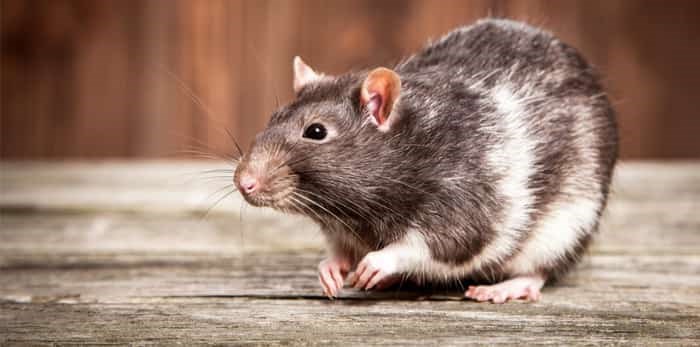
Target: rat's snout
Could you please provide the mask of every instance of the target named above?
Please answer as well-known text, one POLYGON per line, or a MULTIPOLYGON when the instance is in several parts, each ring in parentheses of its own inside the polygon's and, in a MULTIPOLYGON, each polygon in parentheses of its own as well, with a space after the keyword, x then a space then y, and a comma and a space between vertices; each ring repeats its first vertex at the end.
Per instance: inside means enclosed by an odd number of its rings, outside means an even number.
POLYGON ((254 192, 258 187, 258 179, 253 176, 246 173, 245 173, 240 176, 238 184, 239 189, 243 192, 247 194, 250 194, 254 192))
POLYGON ((290 205, 290 197, 294 192, 298 184, 298 177, 287 164, 291 157, 286 145, 275 132, 268 131, 258 135, 249 152, 244 155, 236 168, 233 180, 239 192, 248 203, 255 206, 261 206, 283 209, 290 205))
POLYGON ((271 158, 265 153, 261 154, 256 153, 251 156, 244 156, 237 168, 234 177, 234 183, 245 200, 252 205, 257 206, 267 206, 275 208, 283 208, 286 204, 286 199, 290 192, 294 190, 297 180, 286 165, 279 159, 271 158))
POLYGON ((268 180, 265 173, 265 166, 262 167, 255 162, 246 161, 238 167, 234 176, 234 182, 237 188, 250 203, 257 205, 259 205, 260 196, 265 194, 267 189, 266 184, 268 180))

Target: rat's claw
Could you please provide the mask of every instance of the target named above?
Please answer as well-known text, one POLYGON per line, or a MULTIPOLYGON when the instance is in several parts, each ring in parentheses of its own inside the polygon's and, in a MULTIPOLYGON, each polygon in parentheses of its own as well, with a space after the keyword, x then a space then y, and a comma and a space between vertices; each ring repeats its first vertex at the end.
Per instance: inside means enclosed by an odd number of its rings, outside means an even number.
POLYGON ((341 290, 344 285, 344 279, 340 269, 338 268, 333 268, 330 274, 336 287, 336 289, 341 290))
POLYGON ((335 297, 337 293, 337 287, 336 283, 332 280, 330 272, 326 269, 322 269, 319 273, 319 281, 323 289, 325 295, 331 298, 335 297))
POLYGON ((356 276, 357 280, 353 286, 354 288, 359 289, 369 289, 365 287, 371 279, 377 275, 379 270, 375 269, 369 269, 366 267, 360 272, 356 273, 356 276))
POLYGON ((389 276, 380 272, 381 271, 377 271, 371 278, 367 284, 366 283, 365 289, 368 290, 373 289, 376 285, 382 281, 386 280, 389 276))
POLYGON ((341 259, 335 258, 329 258, 322 261, 318 266, 319 276, 319 281, 323 289, 325 295, 330 298, 334 298, 342 288, 344 284, 343 282, 344 274, 349 270, 349 264, 341 259))

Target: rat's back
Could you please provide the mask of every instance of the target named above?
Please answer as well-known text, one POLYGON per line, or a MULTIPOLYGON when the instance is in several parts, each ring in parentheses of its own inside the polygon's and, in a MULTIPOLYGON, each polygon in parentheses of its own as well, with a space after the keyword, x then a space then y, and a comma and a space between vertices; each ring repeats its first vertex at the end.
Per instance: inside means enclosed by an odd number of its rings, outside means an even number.
MULTIPOLYGON (((410 101, 427 109, 432 105, 448 105, 443 114, 456 114, 449 107, 465 96, 477 100, 479 117, 475 119, 473 109, 463 111, 461 116, 466 124, 477 119, 490 142, 472 140, 465 124, 463 145, 467 151, 477 148, 484 152, 484 177, 494 178, 486 183, 493 192, 499 207, 492 214, 490 242, 463 267, 450 269, 455 273, 498 274, 497 279, 540 274, 549 280, 563 274, 578 260, 597 228, 600 216, 605 206, 612 172, 617 156, 617 131, 612 108, 599 83, 597 75, 576 50, 549 33, 518 22, 489 19, 455 30, 399 65, 396 70, 408 81, 407 85, 430 85, 431 96, 410 101)), ((437 240, 432 240, 431 250, 450 248, 437 240)), ((461 166, 450 157, 453 166, 461 166)))

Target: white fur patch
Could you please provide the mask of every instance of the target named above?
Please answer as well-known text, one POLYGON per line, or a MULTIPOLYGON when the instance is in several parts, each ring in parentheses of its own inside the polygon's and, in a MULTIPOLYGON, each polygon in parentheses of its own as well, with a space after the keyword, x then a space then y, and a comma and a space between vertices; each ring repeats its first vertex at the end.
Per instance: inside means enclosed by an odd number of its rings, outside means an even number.
POLYGON ((594 132, 590 127, 592 126, 586 114, 590 114, 592 110, 580 101, 571 104, 567 111, 579 114, 580 119, 574 126, 573 144, 576 149, 577 159, 576 170, 568 173, 564 178, 559 195, 553 203, 548 206, 546 213, 538 222, 533 229, 531 238, 523 245, 521 252, 512 259, 506 266, 506 270, 512 275, 524 275, 531 274, 539 268, 551 265, 574 248, 582 237, 591 232, 598 218, 598 212, 602 205, 603 197, 599 189, 600 183, 596 177, 597 157, 597 152, 591 148, 591 144, 595 143, 594 132))
POLYGON ((382 250, 379 252, 387 252, 397 259, 399 264, 398 272, 407 274, 421 280, 426 280, 440 282, 449 282, 453 280, 465 277, 473 272, 473 267, 471 263, 462 265, 453 265, 437 261, 432 258, 432 254, 422 234, 415 230, 409 230, 401 240, 382 250))
POLYGON ((394 273, 415 273, 420 271, 424 266, 432 261, 431 252, 426 243, 422 235, 418 232, 414 230, 409 230, 403 238, 378 251, 369 253, 374 255, 375 258, 380 259, 382 263, 391 264, 394 273))
POLYGON ((505 83, 494 88, 490 94, 498 112, 502 117, 496 127, 503 132, 503 143, 497 147, 489 149, 486 154, 490 169, 503 176, 497 186, 497 192, 507 199, 504 208, 503 222, 492 226, 497 233, 496 238, 487 245, 480 254, 473 259, 469 264, 465 264, 464 272, 475 271, 487 263, 494 262, 499 262, 513 253, 517 246, 517 240, 529 222, 534 196, 528 187, 530 177, 534 172, 534 149, 536 144, 528 132, 528 126, 525 121, 526 117, 525 103, 521 100, 528 96, 516 95, 505 83))
POLYGON ((570 198, 566 200, 562 199, 549 206, 550 213, 540 222, 534 231, 532 237, 525 245, 520 253, 508 263, 507 270, 514 275, 534 274, 538 267, 549 265, 555 260, 564 256, 568 250, 573 248, 581 237, 590 231, 598 218, 597 211, 601 203, 587 198, 570 198))

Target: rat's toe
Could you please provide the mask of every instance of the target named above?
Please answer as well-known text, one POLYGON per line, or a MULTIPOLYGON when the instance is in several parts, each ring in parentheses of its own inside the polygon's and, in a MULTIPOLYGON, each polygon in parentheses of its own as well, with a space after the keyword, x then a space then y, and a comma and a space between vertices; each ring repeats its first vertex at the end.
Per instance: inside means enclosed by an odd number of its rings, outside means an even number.
POLYGON ((323 289, 325 295, 331 298, 335 297, 342 288, 344 284, 344 269, 348 266, 337 259, 330 258, 332 259, 327 259, 321 262, 318 267, 319 281, 323 289))
POLYGON ((465 293, 465 296, 480 302, 486 301, 490 301, 494 303, 504 303, 509 300, 514 299, 524 299, 532 301, 536 301, 540 299, 540 290, 544 283, 544 278, 540 276, 523 276, 514 278, 492 285, 470 286, 465 293))

